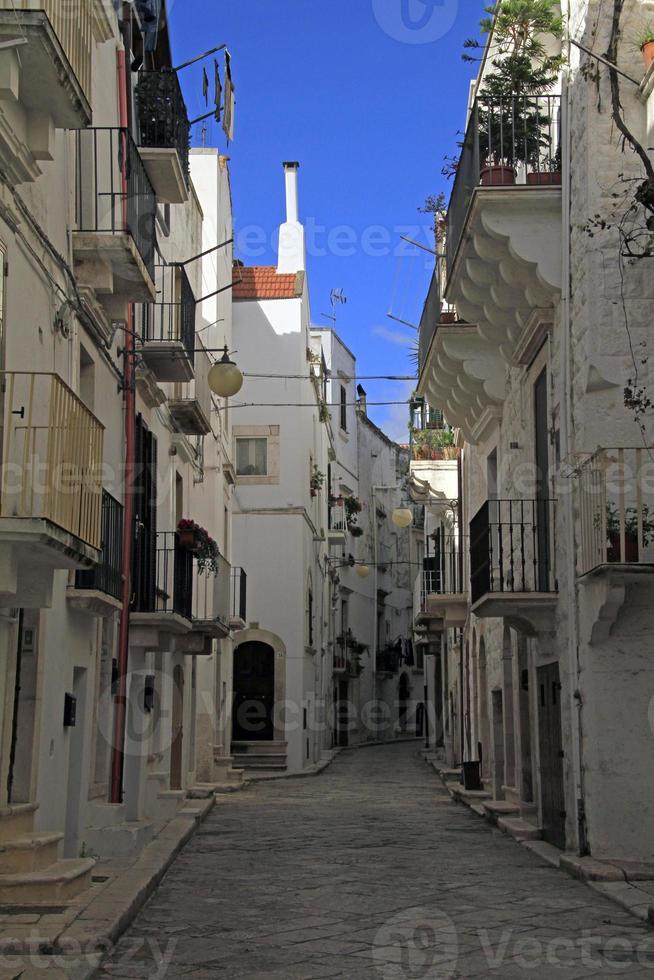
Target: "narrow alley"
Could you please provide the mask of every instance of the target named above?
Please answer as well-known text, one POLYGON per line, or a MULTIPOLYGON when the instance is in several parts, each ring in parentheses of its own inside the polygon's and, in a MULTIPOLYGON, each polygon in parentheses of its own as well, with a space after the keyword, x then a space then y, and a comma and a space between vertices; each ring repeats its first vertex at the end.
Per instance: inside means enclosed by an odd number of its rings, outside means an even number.
POLYGON ((221 800, 97 975, 101 978, 265 978, 412 978, 531 977, 535 978, 644 977, 654 975, 654 934, 587 887, 548 865, 452 801, 419 753, 419 742, 342 752, 322 777, 262 782, 221 800))

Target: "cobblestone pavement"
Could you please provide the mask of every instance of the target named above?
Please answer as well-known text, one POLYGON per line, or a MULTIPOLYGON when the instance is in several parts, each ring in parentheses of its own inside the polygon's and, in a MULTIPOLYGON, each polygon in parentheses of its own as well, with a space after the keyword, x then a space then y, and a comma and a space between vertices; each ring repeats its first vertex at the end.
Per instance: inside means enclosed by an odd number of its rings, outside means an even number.
POLYGON ((578 881, 551 867, 450 799, 434 774, 418 755, 418 742, 343 752, 321 777, 254 784, 244 792, 220 801, 97 976, 147 978, 308 978, 337 977, 387 980, 512 977, 556 979, 654 977, 654 932, 578 881))

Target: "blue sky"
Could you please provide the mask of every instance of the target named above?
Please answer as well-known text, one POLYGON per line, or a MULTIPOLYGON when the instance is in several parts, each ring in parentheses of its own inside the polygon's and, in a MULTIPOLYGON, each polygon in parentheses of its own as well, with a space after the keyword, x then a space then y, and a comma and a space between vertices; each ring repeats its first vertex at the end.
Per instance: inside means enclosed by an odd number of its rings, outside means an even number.
MULTIPOLYGON (((237 100, 235 141, 230 147, 236 237, 245 264, 275 264, 274 234, 284 214, 283 160, 300 160, 300 209, 316 247, 310 247, 308 267, 314 323, 325 326, 331 288, 343 287, 349 303, 339 310, 338 331, 357 356, 359 374, 411 374, 409 348, 414 332, 387 318, 388 310, 412 322, 418 319, 429 276, 428 255, 408 249, 398 258, 399 235, 405 230, 429 244, 429 219, 417 210, 428 194, 451 188, 440 172, 444 155, 456 149, 457 132, 464 126, 468 86, 475 69, 460 59, 464 38, 477 34, 484 3, 474 0, 221 0, 170 0, 174 57, 178 63, 224 41, 231 51, 237 100), (266 243, 256 255, 244 234, 251 225, 264 229, 266 243)), ((370 409, 371 416, 395 439, 407 440, 405 408, 370 409)), ((179 73, 192 116, 204 112, 200 71, 189 69, 179 73)), ((412 385, 365 381, 370 401, 404 398, 412 385)), ((210 122, 206 142, 225 150, 225 137, 218 126, 210 122)), ((200 126, 194 130, 194 143, 200 143, 200 126)))

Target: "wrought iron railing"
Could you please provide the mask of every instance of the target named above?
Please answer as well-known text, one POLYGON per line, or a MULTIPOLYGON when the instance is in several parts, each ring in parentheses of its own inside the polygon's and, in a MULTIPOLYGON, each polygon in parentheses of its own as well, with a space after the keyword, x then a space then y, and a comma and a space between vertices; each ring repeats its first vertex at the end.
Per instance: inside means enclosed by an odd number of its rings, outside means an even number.
POLYGON ((247 575, 243 568, 232 568, 231 577, 231 617, 246 622, 247 612, 247 575))
POLYGON ((651 477, 651 450, 643 448, 599 449, 580 466, 576 474, 576 485, 580 524, 578 567, 579 574, 584 575, 605 564, 654 565, 654 494, 651 477))
POLYGON ((154 535, 138 530, 135 546, 135 583, 133 607, 135 612, 152 613, 158 612, 175 613, 191 621, 193 612, 194 574, 194 557, 191 551, 181 545, 177 532, 161 532, 154 535))
POLYGON ((345 506, 342 501, 329 504, 329 528, 330 532, 339 533, 346 533, 348 529, 347 524, 347 516, 345 506))
POLYGON ((470 523, 471 600, 473 604, 486 595, 501 593, 555 593, 558 589, 555 571, 555 501, 547 499, 530 500, 488 500, 470 523))
POLYGON ((75 589, 100 591, 118 600, 122 598, 123 573, 122 566, 123 544, 123 507, 108 491, 102 490, 102 536, 101 540, 102 556, 101 561, 94 569, 76 572, 75 589))
POLYGON ((424 569, 422 575, 422 609, 426 608, 427 599, 429 595, 447 596, 467 593, 467 581, 464 576, 464 555, 467 548, 467 538, 451 534, 441 534, 435 538, 434 554, 423 560, 424 569))
POLYGON ((126 128, 90 128, 76 131, 76 178, 75 185, 76 229, 81 233, 130 234, 150 277, 154 279, 156 235, 155 231, 156 197, 137 147, 126 128))
POLYGON ((173 148, 177 150, 186 182, 190 181, 189 168, 190 127, 186 105, 176 72, 171 69, 141 71, 135 93, 138 115, 139 146, 153 148, 173 148))
POLYGON ((102 509, 101 476, 104 428, 96 417, 58 375, 48 373, 4 372, 0 377, 4 402, 0 504, 0 517, 41 518, 52 522, 98 550, 101 545, 101 519, 102 509))
POLYGON ((560 119, 561 97, 557 95, 516 95, 503 98, 478 98, 473 107, 461 149, 447 215, 447 270, 449 275, 457 252, 474 190, 480 185, 493 186, 512 184, 560 184, 560 119))
POLYGON ((181 266, 167 265, 155 265, 155 283, 157 291, 157 300, 153 303, 141 305, 142 335, 144 342, 155 342, 168 343, 177 341, 182 343, 190 362, 194 362, 196 315, 196 300, 186 272, 181 266))

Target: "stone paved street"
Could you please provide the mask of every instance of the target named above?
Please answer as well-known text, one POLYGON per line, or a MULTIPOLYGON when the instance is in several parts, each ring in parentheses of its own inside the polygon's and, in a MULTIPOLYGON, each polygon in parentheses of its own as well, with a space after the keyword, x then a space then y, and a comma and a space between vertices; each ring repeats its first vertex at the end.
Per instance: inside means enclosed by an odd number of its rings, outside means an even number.
POLYGON ((554 869, 450 799, 429 766, 418 756, 419 743, 343 752, 321 777, 260 783, 219 803, 99 973, 101 977, 233 978, 379 978, 383 980, 489 977, 511 978, 654 977, 654 932, 581 883, 554 869))

